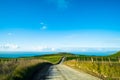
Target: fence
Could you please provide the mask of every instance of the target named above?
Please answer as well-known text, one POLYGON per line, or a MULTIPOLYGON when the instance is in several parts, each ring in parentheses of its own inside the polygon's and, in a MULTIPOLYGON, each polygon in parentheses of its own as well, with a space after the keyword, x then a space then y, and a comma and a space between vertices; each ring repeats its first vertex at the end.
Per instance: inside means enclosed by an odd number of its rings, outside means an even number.
POLYGON ((78 62, 79 61, 80 63, 80 61, 84 62, 89 61, 90 62, 103 63, 120 63, 120 57, 79 57, 75 56, 77 57, 66 57, 66 61, 69 60, 76 60, 78 62))
POLYGON ((99 77, 103 79, 104 80, 120 80, 120 58, 118 57, 88 57, 82 56, 84 57, 75 56, 73 57, 67 57, 65 63, 67 65, 71 67, 79 69, 91 74, 99 77))

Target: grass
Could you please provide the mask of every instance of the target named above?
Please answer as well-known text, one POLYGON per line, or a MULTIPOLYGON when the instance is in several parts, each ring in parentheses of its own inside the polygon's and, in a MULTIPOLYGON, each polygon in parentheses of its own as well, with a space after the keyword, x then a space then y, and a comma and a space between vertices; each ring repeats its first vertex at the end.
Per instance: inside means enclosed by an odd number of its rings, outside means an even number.
POLYGON ((34 71, 37 67, 41 66, 43 62, 44 62, 46 61, 35 59, 31 60, 24 60, 19 62, 19 64, 13 72, 11 76, 10 75, 10 80, 29 80, 29 76, 31 76, 34 71))
POLYGON ((110 57, 120 57, 120 51, 117 52, 111 55, 108 56, 110 57))
POLYGON ((29 77, 32 76, 34 74, 35 70, 37 70, 40 66, 44 68, 44 65, 47 63, 57 64, 61 59, 63 56, 66 57, 64 64, 71 67, 76 69, 78 70, 82 70, 93 75, 98 76, 103 79, 108 80, 113 80, 113 77, 116 80, 120 75, 120 67, 119 69, 120 64, 119 53, 115 54, 114 55, 116 56, 111 55, 113 56, 104 56, 106 57, 102 56, 103 57, 96 56, 92 56, 80 55, 80 56, 72 54, 66 53, 59 53, 57 54, 53 54, 40 56, 36 56, 32 57, 11 59, 7 58, 1 58, 0 61, 0 80, 28 80, 32 79, 29 77))
POLYGON ((43 62, 47 62, 45 60, 37 59, 25 59, 23 58, 19 59, 1 59, 0 64, 0 80, 28 80, 24 78, 28 78, 26 76, 30 75, 31 74, 33 73, 30 73, 34 71, 32 70, 38 66, 40 66, 43 62))
POLYGON ((46 60, 51 63, 53 64, 57 64, 63 56, 72 56, 74 54, 67 53, 61 52, 63 53, 51 54, 40 56, 36 56, 33 58, 39 58, 45 60, 46 60))
POLYGON ((8 76, 10 76, 13 71, 17 66, 18 63, 16 61, 12 60, 6 61, 8 59, 1 59, 0 64, 0 76, 1 80, 5 80, 8 76))
POLYGON ((32 76, 35 71, 36 70, 41 67, 45 68, 43 67, 48 63, 50 63, 55 64, 59 62, 62 56, 61 54, 52 54, 50 55, 36 56, 32 57, 22 58, 15 58, 17 59, 13 58, 15 59, 5 58, 0 58, 0 80, 28 80, 32 79, 29 77, 32 76))
POLYGON ((89 56, 73 56, 71 57, 67 57, 65 62, 63 63, 68 66, 69 66, 78 70, 82 70, 86 72, 99 77, 106 80, 113 80, 113 77, 115 80, 117 79, 119 80, 120 76, 120 70, 119 66, 120 66, 119 58, 117 57, 107 57, 109 56, 105 57, 101 57, 89 56))
POLYGON ((58 63, 58 62, 61 58, 61 56, 59 55, 46 55, 44 56, 38 57, 44 60, 46 60, 51 63, 54 64, 58 63))

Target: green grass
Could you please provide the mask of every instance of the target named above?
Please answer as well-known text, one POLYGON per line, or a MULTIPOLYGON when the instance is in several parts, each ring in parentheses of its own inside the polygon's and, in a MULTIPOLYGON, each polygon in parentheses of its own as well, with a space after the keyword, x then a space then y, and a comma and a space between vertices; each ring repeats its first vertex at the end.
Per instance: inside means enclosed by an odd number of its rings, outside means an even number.
POLYGON ((45 60, 46 60, 51 63, 53 64, 57 64, 63 56, 73 56, 73 54, 63 52, 61 53, 53 54, 49 54, 41 56, 36 56, 33 58, 39 58, 45 60))
POLYGON ((76 55, 78 56, 73 55, 75 56, 70 56, 66 57, 66 61, 63 63, 68 66, 69 66, 78 70, 82 70, 88 73, 99 77, 106 80, 114 80, 112 79, 116 80, 120 80, 117 78, 120 78, 120 66, 119 51, 118 53, 110 56, 100 56, 102 57, 98 56, 85 56, 81 55, 83 56, 79 55, 81 56, 76 55))
POLYGON ((29 64, 26 63, 26 64, 23 65, 23 64, 17 67, 14 71, 10 77, 10 79, 9 80, 30 80, 32 77, 34 73, 38 68, 43 67, 45 66, 45 62, 44 63, 43 62, 38 63, 38 61, 32 61, 32 63, 29 63, 29 64), (27 65, 26 64, 27 64, 27 65))
POLYGON ((14 59, 8 58, 0 58, 0 80, 30 80, 29 77, 29 76, 33 76, 32 75, 36 69, 40 68, 38 67, 43 67, 44 69, 44 67, 48 62, 54 64, 58 63, 62 57, 64 55, 60 54, 53 54, 49 55, 37 56, 32 57, 20 58, 15 58, 17 59, 13 58, 14 59))
POLYGON ((108 56, 110 57, 119 57, 120 59, 120 51, 117 52, 111 55, 108 56))
POLYGON ((46 61, 48 64, 48 62, 53 64, 57 64, 61 59, 63 56, 66 57, 64 64, 79 70, 82 70, 87 72, 93 75, 97 76, 111 80, 113 76, 115 78, 120 76, 120 72, 119 65, 120 67, 119 58, 119 51, 118 53, 111 56, 104 56, 106 57, 102 56, 103 57, 95 56, 77 55, 72 54, 68 53, 49 54, 49 55, 38 56, 22 58, 15 58, 11 59, 7 58, 1 58, 0 61, 0 80, 30 80, 29 77, 30 76, 32 75, 37 68, 41 66, 41 67, 45 67, 42 65, 45 65, 46 61))
POLYGON ((7 59, 9 60, 5 59, 1 59, 0 64, 0 80, 26 80, 24 79, 25 77, 26 76, 30 74, 28 73, 32 74, 29 72, 33 72, 32 69, 38 66, 44 62, 45 62, 45 60, 37 59, 32 59, 28 60, 30 59, 26 59, 20 58, 22 59, 7 59), (17 78, 19 79, 14 79, 17 78))

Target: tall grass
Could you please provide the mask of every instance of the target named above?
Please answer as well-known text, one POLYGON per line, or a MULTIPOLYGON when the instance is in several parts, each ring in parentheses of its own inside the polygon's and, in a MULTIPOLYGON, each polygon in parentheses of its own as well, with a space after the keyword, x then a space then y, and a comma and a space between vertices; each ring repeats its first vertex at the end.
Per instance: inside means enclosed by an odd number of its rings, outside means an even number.
POLYGON ((41 64, 41 63, 46 62, 45 60, 37 59, 26 59, 23 58, 19 59, 1 59, 0 62, 0 80, 27 80, 27 75, 28 77, 31 73, 32 75, 32 73, 34 69, 35 68, 41 64))
POLYGON ((1 59, 0 64, 0 79, 2 80, 6 80, 8 77, 8 75, 9 77, 17 66, 18 64, 19 63, 13 60, 9 60, 1 59))
POLYGON ((82 70, 86 72, 99 77, 106 80, 114 80, 112 79, 119 80, 120 78, 120 64, 118 60, 118 58, 112 58, 106 57, 108 58, 104 57, 106 58, 101 57, 95 58, 96 57, 92 58, 90 57, 86 58, 88 57, 83 58, 83 57, 81 58, 69 57, 68 60, 66 59, 67 61, 64 62, 64 64, 69 66, 73 68, 75 68, 79 70, 82 70))
POLYGON ((29 77, 30 76, 34 76, 32 75, 35 71, 35 70, 41 66, 44 67, 43 65, 44 65, 49 62, 50 63, 55 64, 59 62, 62 57, 62 55, 60 54, 54 54, 50 55, 39 56, 24 58, 8 59, 0 59, 0 80, 30 80, 29 77))

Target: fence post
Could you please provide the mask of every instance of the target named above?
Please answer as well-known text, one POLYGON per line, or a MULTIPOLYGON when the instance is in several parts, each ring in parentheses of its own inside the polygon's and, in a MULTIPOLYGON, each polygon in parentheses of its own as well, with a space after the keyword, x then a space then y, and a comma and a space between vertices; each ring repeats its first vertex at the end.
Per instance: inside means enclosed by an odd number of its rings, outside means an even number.
POLYGON ((109 62, 111 64, 110 56, 109 58, 108 56, 109 62))
POLYGON ((96 62, 99 62, 97 60, 97 56, 96 58, 96 62))
POLYGON ((120 57, 118 57, 118 61, 120 64, 120 57))
POLYGON ((16 59, 16 63, 18 61, 17 57, 16 59))
POLYGON ((103 57, 102 56, 102 65, 104 61, 103 57))
POLYGON ((91 56, 91 62, 94 62, 93 58, 91 56))
POLYGON ((76 66, 77 68, 78 65, 78 59, 77 57, 76 66))

